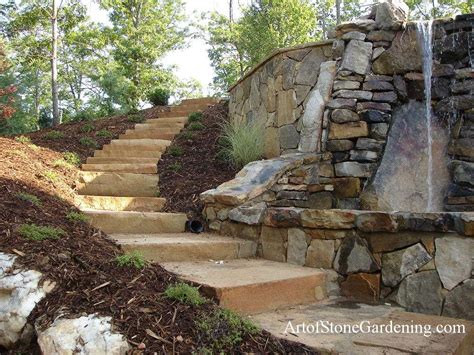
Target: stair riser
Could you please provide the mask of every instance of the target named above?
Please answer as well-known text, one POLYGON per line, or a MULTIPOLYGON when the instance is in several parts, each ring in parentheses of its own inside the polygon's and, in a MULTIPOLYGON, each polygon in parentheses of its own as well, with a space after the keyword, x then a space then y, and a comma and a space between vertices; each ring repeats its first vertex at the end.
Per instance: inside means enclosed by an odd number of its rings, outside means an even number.
POLYGON ((162 214, 154 216, 149 216, 137 214, 130 215, 98 214, 86 211, 85 213, 90 217, 92 225, 108 233, 137 234, 135 233, 146 234, 169 233, 181 233, 185 231, 186 216, 167 214, 162 214))
POLYGON ((105 173, 83 172, 80 176, 79 180, 77 183, 78 193, 82 195, 101 196, 119 196, 142 197, 156 197, 158 187, 159 176, 155 174, 153 175, 121 173, 105 173))
POLYGON ((165 198, 141 197, 122 197, 100 196, 79 196, 76 202, 79 208, 84 209, 109 210, 112 211, 129 211, 152 212, 161 212, 166 202, 165 198))
POLYGON ((149 119, 144 122, 146 124, 169 123, 170 124, 183 124, 187 123, 188 119, 188 117, 174 117, 172 118, 159 118, 149 119))
POLYGON ((184 128, 184 124, 174 123, 144 123, 137 125, 134 128, 135 131, 150 130, 159 130, 163 132, 164 133, 174 133, 184 128))
POLYGON ((198 98, 194 99, 185 99, 181 101, 181 105, 197 104, 204 105, 213 105, 219 102, 219 100, 215 98, 198 98))
POLYGON ((94 157, 101 158, 110 158, 108 157, 115 158, 152 158, 161 159, 162 151, 124 151, 102 150, 99 151, 95 151, 94 157))
POLYGON ((172 133, 157 133, 144 131, 142 132, 137 131, 137 132, 123 134, 119 136, 119 139, 156 139, 169 140, 173 140, 176 134, 172 133))
POLYGON ((159 118, 173 118, 178 117, 189 116, 191 113, 199 111, 203 111, 201 110, 175 110, 177 111, 164 112, 159 114, 159 118))
POLYGON ((159 160, 159 158, 131 158, 115 157, 117 158, 111 157, 91 157, 87 158, 87 164, 157 164, 159 160))
POLYGON ((252 242, 240 243, 228 243, 216 242, 212 244, 208 243, 171 244, 173 243, 166 244, 152 245, 149 244, 135 245, 126 244, 121 247, 126 251, 139 251, 147 260, 157 262, 178 262, 182 261, 213 260, 227 260, 241 258, 247 258, 254 257, 256 253, 256 244, 252 242))
POLYGON ((147 174, 156 174, 158 171, 156 164, 134 164, 136 165, 130 164, 82 164, 82 171, 103 172, 117 172, 126 173, 147 174))

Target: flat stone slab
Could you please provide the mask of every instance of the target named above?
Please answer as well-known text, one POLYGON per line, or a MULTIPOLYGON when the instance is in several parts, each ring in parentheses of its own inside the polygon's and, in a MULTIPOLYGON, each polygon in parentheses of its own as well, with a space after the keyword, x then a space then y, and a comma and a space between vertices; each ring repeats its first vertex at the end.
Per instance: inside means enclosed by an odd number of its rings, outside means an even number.
POLYGON ((253 314, 298 304, 310 303, 325 297, 326 289, 326 272, 320 269, 309 268, 285 263, 281 263, 260 259, 238 259, 221 262, 212 262, 208 261, 194 262, 165 263, 161 265, 169 271, 177 274, 184 279, 201 285, 204 292, 211 297, 216 299, 222 307, 234 310, 243 314, 253 314))
POLYGON ((314 304, 294 307, 289 309, 264 313, 251 317, 254 322, 277 337, 302 343, 315 350, 324 353, 359 354, 442 354, 471 354, 474 344, 474 323, 462 320, 444 317, 405 312, 400 308, 387 305, 372 305, 341 300, 333 300, 314 304), (424 334, 386 332, 377 334, 373 333, 323 333, 323 326, 319 325, 320 332, 316 333, 309 325, 316 325, 322 321, 327 321, 328 328, 331 321, 334 326, 343 324, 358 325, 362 322, 370 322, 370 326, 379 326, 388 324, 409 326, 414 325, 431 326, 433 331, 429 337, 424 334), (436 333, 435 326, 440 325, 461 325, 465 327, 465 334, 436 333), (304 322, 307 332, 292 333, 292 329, 296 332, 304 322))

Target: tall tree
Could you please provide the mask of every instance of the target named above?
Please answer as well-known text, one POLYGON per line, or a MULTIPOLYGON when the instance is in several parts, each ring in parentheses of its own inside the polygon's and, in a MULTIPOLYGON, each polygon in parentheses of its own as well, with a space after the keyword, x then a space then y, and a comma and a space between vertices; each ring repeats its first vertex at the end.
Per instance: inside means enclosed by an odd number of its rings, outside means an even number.
MULTIPOLYGON (((12 94, 16 91, 16 88, 12 85, 3 86, 0 82, 0 122, 11 117, 15 111, 13 105, 13 98, 12 94)), ((4 46, 3 42, 0 41, 0 74, 2 74, 7 70, 8 66, 5 53, 4 46)))

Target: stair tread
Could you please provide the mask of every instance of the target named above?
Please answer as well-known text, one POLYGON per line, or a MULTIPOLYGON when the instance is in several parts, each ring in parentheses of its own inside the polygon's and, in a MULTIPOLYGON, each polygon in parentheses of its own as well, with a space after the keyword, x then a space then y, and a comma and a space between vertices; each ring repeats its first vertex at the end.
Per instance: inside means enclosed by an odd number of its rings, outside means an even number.
POLYGON ((195 233, 165 233, 161 234, 112 234, 111 238, 118 240, 120 244, 134 245, 139 244, 174 244, 197 243, 209 244, 216 243, 225 243, 248 242, 252 242, 243 239, 231 237, 227 237, 209 233, 193 234, 195 233))
POLYGON ((119 211, 105 210, 101 210, 89 209, 87 208, 82 210, 83 212, 91 214, 111 215, 132 216, 142 216, 146 217, 163 216, 174 216, 186 216, 186 214, 182 213, 157 212, 152 212, 130 211, 119 211))

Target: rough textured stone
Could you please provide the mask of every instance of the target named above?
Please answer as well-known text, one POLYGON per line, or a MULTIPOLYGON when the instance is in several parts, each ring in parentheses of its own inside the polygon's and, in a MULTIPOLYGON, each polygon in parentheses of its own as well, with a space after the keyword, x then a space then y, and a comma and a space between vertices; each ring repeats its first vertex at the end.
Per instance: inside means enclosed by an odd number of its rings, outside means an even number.
POLYGON ((345 33, 351 32, 353 31, 364 32, 368 32, 374 29, 375 29, 376 25, 374 20, 370 19, 356 19, 349 22, 342 23, 336 27, 336 36, 340 37, 341 36, 345 33))
POLYGON ((474 322, 474 279, 469 279, 449 292, 445 300, 443 311, 442 315, 449 317, 466 319, 474 322))
POLYGON ((361 83, 357 81, 341 80, 337 80, 339 81, 335 81, 333 85, 333 89, 334 91, 339 90, 356 90, 360 88, 361 83))
POLYGON ((379 270, 379 267, 368 249, 365 241, 361 238, 357 236, 352 236, 344 239, 341 244, 337 252, 334 263, 334 268, 341 274, 345 275, 360 272, 366 272, 371 273, 379 270))
POLYGON ((350 153, 350 159, 354 161, 363 162, 375 162, 378 158, 378 156, 377 152, 368 150, 351 150, 350 153))
POLYGON ((387 136, 389 127, 390 126, 386 123, 373 123, 375 124, 370 124, 370 131, 369 136, 374 139, 379 140, 385 140, 387 136))
POLYGON ((359 114, 364 121, 371 123, 381 123, 385 122, 390 119, 390 115, 387 113, 381 111, 375 110, 364 110, 360 112, 359 113, 359 114))
POLYGON ((240 206, 229 211, 229 219, 233 221, 253 225, 259 224, 262 222, 263 218, 266 208, 266 203, 262 202, 252 206, 240 206))
POLYGON ((294 125, 286 125, 279 128, 280 145, 281 149, 292 149, 297 147, 299 143, 300 137, 294 125))
POLYGON ((395 287, 402 279, 416 271, 429 262, 432 258, 420 242, 407 248, 393 252, 383 254, 382 259, 382 280, 385 285, 395 287))
POLYGON ((333 210, 311 210, 307 209, 301 211, 300 215, 301 223, 304 227, 313 228, 341 229, 350 229, 354 227, 355 219, 355 214, 349 211, 333 210))
POLYGON ((358 197, 361 190, 361 184, 359 178, 351 177, 346 178, 337 178, 333 179, 334 189, 334 195, 338 198, 349 198, 358 197))
POLYGON ((474 240, 469 238, 446 237, 444 238, 438 238, 435 240, 436 250, 435 261, 440 279, 446 289, 450 290, 465 280, 471 277, 471 274, 473 269, 472 260, 474 253, 474 240))
POLYGON ((344 139, 340 139, 342 140, 329 140, 326 145, 326 149, 329 151, 334 152, 343 151, 347 151, 353 148, 354 147, 354 143, 350 140, 344 139))
POLYGON ((348 109, 352 109, 356 107, 357 100, 355 99, 348 99, 336 98, 338 99, 333 99, 328 102, 326 106, 327 108, 334 109, 343 109, 341 108, 348 109))
MULTIPOLYGON (((364 82, 363 86, 363 90, 381 91, 394 90, 393 84, 387 81, 367 81, 369 82, 364 82)), ((379 101, 381 100, 377 100, 375 94, 374 96, 374 101, 379 101)))
POLYGON ((474 163, 467 162, 463 161, 453 161, 449 163, 449 167, 452 173, 453 177, 453 181, 457 184, 474 186, 474 163))
POLYGON ((278 228, 271 228, 263 225, 261 236, 262 250, 263 258, 269 260, 280 262, 286 262, 286 245, 288 238, 288 232, 286 229, 278 228))
POLYGON ((130 348, 124 336, 112 330, 111 317, 99 317, 95 315, 91 315, 72 319, 57 319, 47 330, 38 332, 38 344, 43 354, 99 354, 125 355, 130 348))
POLYGON ((288 230, 288 239, 287 258, 287 262, 292 264, 303 265, 305 264, 307 247, 308 248, 306 240, 306 236, 305 232, 300 229, 292 228, 288 230))
POLYGON ((396 103, 397 101, 397 94, 393 91, 388 91, 386 92, 374 92, 372 100, 374 101, 381 102, 396 103))
POLYGON ((345 32, 342 36, 342 39, 345 40, 357 40, 364 41, 366 37, 366 34, 361 32, 355 31, 351 31, 346 33, 345 32))
POLYGON ((258 240, 260 233, 260 226, 250 225, 239 223, 232 222, 228 221, 225 221, 221 223, 220 233, 223 235, 235 237, 244 239, 249 240, 258 240))
POLYGON ((371 100, 373 95, 370 91, 356 90, 338 90, 340 91, 336 91, 333 95, 334 97, 345 98, 352 98, 362 100, 371 100))
POLYGON ((331 269, 333 262, 335 254, 335 240, 312 239, 307 251, 305 266, 319 268, 331 269))
POLYGON ((357 106, 357 112, 359 112, 367 110, 376 110, 386 112, 391 112, 391 105, 387 103, 379 102, 358 102, 356 108, 357 106))
POLYGON ((27 339, 31 333, 31 326, 27 325, 27 318, 33 310, 37 303, 42 299, 54 288, 54 284, 45 280, 40 287, 40 282, 42 278, 42 274, 34 270, 21 270, 13 268, 16 256, 2 253, 0 253, 0 346, 9 349, 13 348, 17 342, 22 341, 28 342, 32 339, 27 339))
POLYGON ((348 276, 346 280, 341 283, 341 293, 343 296, 361 301, 374 302, 378 301, 380 294, 380 274, 375 274, 359 273, 357 274, 353 274, 348 276))
POLYGON ((268 159, 280 156, 280 150, 279 139, 278 135, 279 131, 278 128, 274 127, 267 127, 264 132, 264 153, 266 158, 268 159))
POLYGON ((330 123, 329 135, 329 139, 341 139, 359 137, 364 137, 368 136, 368 129, 366 121, 358 121, 356 122, 350 122, 341 124, 335 123, 330 123))
POLYGON ((362 213, 357 216, 356 226, 360 230, 366 232, 383 232, 385 231, 390 232, 394 232, 398 230, 398 224, 396 218, 393 214, 382 212, 365 212, 367 213, 362 213))
POLYGON ((402 24, 408 20, 408 16, 409 10, 408 6, 402 1, 394 0, 389 1, 381 2, 376 5, 376 11, 375 19, 377 28, 388 30, 397 30, 401 28, 402 24))
MULTIPOLYGON (((434 252, 433 241, 434 235, 433 233, 429 233, 406 231, 400 231, 396 233, 390 232, 378 232, 365 234, 364 236, 368 242, 373 253, 389 252, 408 247, 417 243, 422 243, 427 250, 431 253, 434 252)), ((442 233, 440 237, 445 236, 442 233)))
POLYGON ((443 300, 442 287, 436 271, 423 271, 407 276, 401 283, 395 297, 396 302, 411 312, 439 315, 440 314, 443 300))
POLYGON ((383 150, 384 142, 369 138, 359 138, 357 141, 356 145, 356 149, 366 150, 370 150, 376 152, 380 152, 383 150))
POLYGON ((371 177, 372 173, 375 171, 376 165, 372 163, 345 162, 335 164, 335 170, 336 176, 362 177, 371 177))
POLYGON ((268 208, 264 220, 264 224, 269 226, 276 227, 295 227, 301 225, 300 214, 302 210, 298 208, 288 207, 290 208, 268 208))
POLYGON ((385 41, 390 42, 394 39, 396 32, 387 30, 375 30, 377 31, 372 31, 367 35, 367 39, 370 41, 374 42, 385 41))
POLYGON ((372 43, 368 42, 364 42, 357 40, 351 40, 346 47, 344 54, 343 59, 340 70, 347 70, 359 74, 363 75, 367 73, 369 66, 369 62, 371 58, 372 54, 372 43))
POLYGON ((303 85, 314 86, 317 80, 320 73, 319 70, 321 63, 327 59, 324 54, 320 48, 314 48, 310 53, 305 56, 298 70, 297 75, 295 79, 295 83, 299 85, 303 85))
POLYGON ((277 114, 276 118, 277 122, 277 126, 280 127, 284 125, 293 123, 296 119, 294 111, 297 105, 296 102, 296 94, 294 90, 288 90, 284 91, 279 91, 277 97, 277 108, 276 112, 277 114))

